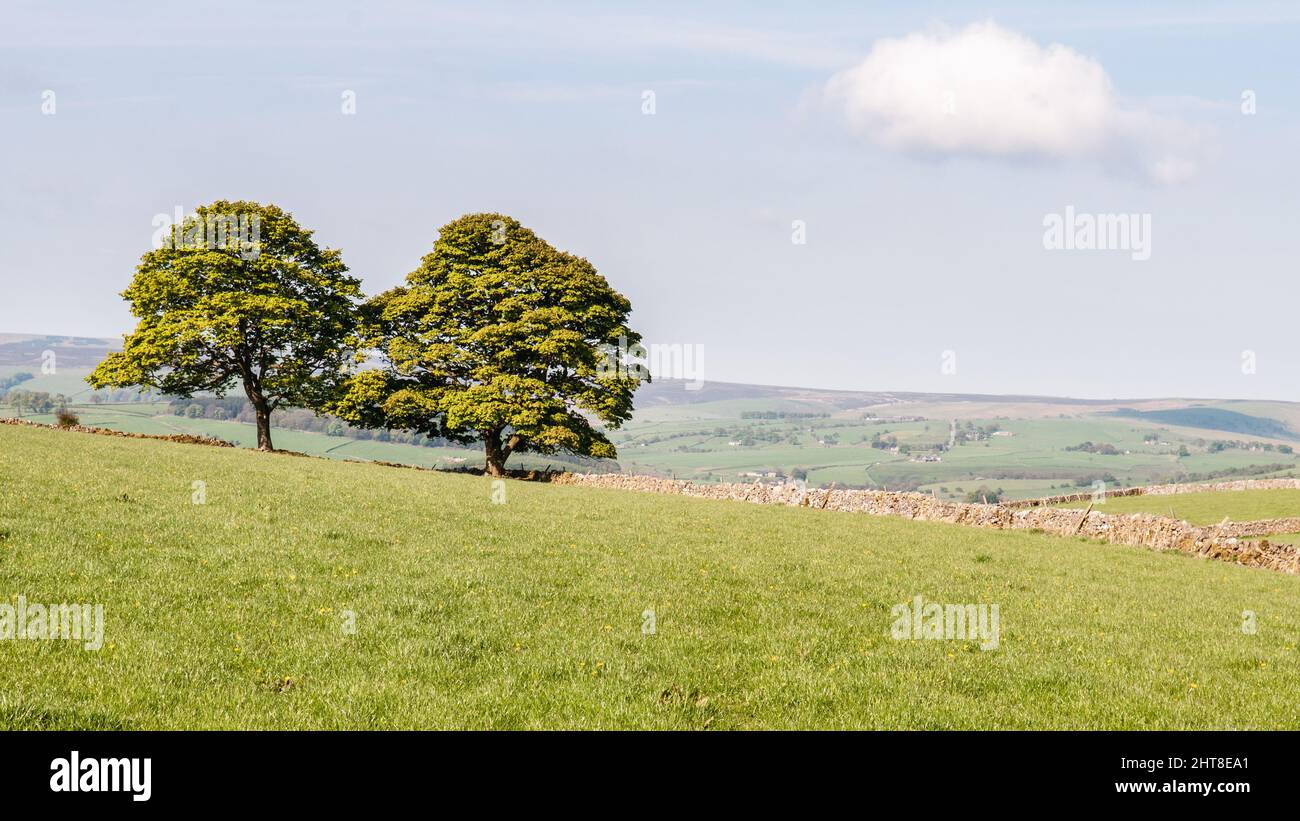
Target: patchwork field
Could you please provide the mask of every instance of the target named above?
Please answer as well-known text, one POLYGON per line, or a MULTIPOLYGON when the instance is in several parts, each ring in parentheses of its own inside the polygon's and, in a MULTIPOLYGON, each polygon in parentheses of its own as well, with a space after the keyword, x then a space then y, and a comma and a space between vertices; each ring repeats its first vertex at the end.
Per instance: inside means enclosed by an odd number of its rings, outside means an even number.
MULTIPOLYGON (((1001 402, 936 400, 840 409, 821 401, 773 400, 770 406, 731 400, 651 407, 614 435, 623 471, 704 481, 742 481, 756 476, 805 474, 809 485, 924 490, 944 499, 961 500, 980 488, 1003 490, 1005 499, 1029 498, 1077 491, 1101 480, 1109 487, 1146 485, 1220 476, 1290 475, 1300 469, 1292 439, 1172 425, 1146 419, 1112 416, 1113 408, 1086 403, 1044 406, 1058 412, 1047 416, 1041 407, 1008 399, 1001 402), (803 414, 801 418, 761 419, 756 414, 803 414), (894 447, 872 447, 878 437, 894 447), (953 430, 960 436, 948 447, 953 430)), ((1214 416, 1200 420, 1218 424, 1214 416)))
POLYGON ((606 727, 627 728, 1300 728, 1294 685, 1300 674, 1300 578, 1182 556, 1023 532, 998 532, 856 515, 509 481, 504 504, 495 504, 486 478, 0 425, 0 601, 86 602, 105 606, 105 644, 96 652, 66 641, 0 640, 0 728, 606 727), (893 639, 891 608, 920 596, 927 602, 999 605, 998 648, 981 652, 977 641, 893 639), (1243 611, 1255 614, 1256 632, 1243 631, 1243 611))

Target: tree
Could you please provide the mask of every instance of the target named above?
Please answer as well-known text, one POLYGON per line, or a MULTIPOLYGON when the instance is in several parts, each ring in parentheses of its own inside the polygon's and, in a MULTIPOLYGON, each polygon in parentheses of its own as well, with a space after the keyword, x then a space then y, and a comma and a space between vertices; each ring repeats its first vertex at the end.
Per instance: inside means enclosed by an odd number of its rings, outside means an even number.
POLYGON ((487 213, 463 216, 442 227, 433 248, 403 285, 373 298, 366 308, 364 347, 380 350, 386 360, 383 368, 356 373, 343 400, 331 410, 354 425, 405 429, 458 442, 483 441, 486 473, 500 477, 512 453, 564 453, 613 458, 617 450, 592 419, 615 429, 631 416, 633 392, 649 375, 632 363, 641 338, 626 325, 631 303, 615 291, 587 260, 555 249, 508 215, 487 213))
POLYGON ((1002 501, 1004 493, 1002 488, 991 490, 982 484, 978 489, 967 494, 964 500, 968 503, 998 504, 1002 501))
POLYGON ((86 380, 94 387, 139 386, 186 399, 204 390, 219 395, 240 384, 255 412, 259 449, 273 450, 269 421, 273 411, 285 404, 318 410, 335 397, 354 355, 345 346, 356 330, 356 303, 362 298, 358 280, 348 275, 338 249, 321 249, 289 213, 276 206, 244 201, 219 201, 200 208, 154 250, 145 253, 130 286, 122 293, 140 323, 125 339, 124 350, 109 355, 86 380))
POLYGON ((55 402, 48 392, 35 392, 24 390, 10 390, 6 396, 6 400, 15 410, 18 416, 22 416, 25 410, 35 414, 46 414, 55 409, 55 402))

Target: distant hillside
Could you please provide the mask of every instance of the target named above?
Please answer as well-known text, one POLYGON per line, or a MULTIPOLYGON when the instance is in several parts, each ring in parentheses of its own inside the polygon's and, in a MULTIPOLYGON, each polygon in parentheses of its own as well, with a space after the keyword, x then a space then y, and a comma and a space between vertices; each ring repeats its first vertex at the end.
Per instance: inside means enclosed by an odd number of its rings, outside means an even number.
POLYGON ((942 403, 963 402, 1066 405, 1112 407, 1118 404, 1120 400, 1100 400, 1024 395, 965 394, 892 391, 853 391, 706 381, 697 389, 689 389, 687 381, 675 379, 657 379, 637 390, 636 398, 638 406, 693 404, 732 400, 779 400, 812 402, 842 409, 880 405, 908 403, 942 403))
POLYGON ((40 366, 45 350, 54 351, 58 367, 77 368, 91 368, 98 364, 109 351, 122 349, 120 340, 71 336, 0 334, 0 366, 40 366))
POLYGON ((661 405, 683 405, 736 400, 779 400, 812 402, 838 408, 847 408, 891 402, 891 394, 882 392, 843 391, 706 381, 697 389, 688 389, 686 381, 673 379, 657 379, 637 389, 636 403, 639 408, 661 405))
POLYGON ((1127 408, 1114 411, 1112 415, 1178 426, 1222 431, 1278 439, 1300 439, 1298 435, 1285 424, 1275 419, 1250 415, 1225 409, 1206 407, 1189 407, 1178 409, 1143 411, 1127 408))

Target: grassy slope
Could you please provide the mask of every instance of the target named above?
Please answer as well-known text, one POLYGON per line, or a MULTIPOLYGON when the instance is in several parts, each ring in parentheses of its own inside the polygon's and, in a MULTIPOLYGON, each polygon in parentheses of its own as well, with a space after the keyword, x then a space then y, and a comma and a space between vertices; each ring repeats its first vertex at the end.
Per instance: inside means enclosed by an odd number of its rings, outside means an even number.
MULTIPOLYGON (((482 452, 466 448, 430 447, 328 436, 322 433, 276 428, 273 432, 273 442, 278 449, 343 460, 360 461, 384 461, 426 467, 482 466, 482 452)), ((82 425, 151 435, 192 434, 219 438, 238 446, 251 448, 256 446, 256 430, 253 424, 178 416, 168 413, 163 403, 102 405, 72 405, 82 425)), ((512 459, 511 468, 534 469, 572 467, 574 462, 551 456, 528 454, 512 459)), ((26 414, 24 418, 45 424, 54 424, 55 414, 26 414)), ((0 409, 0 416, 13 416, 5 409, 0 409)))
MULTIPOLYGON (((1175 517, 1197 525, 1218 524, 1225 516, 1239 522, 1300 516, 1300 490, 1277 489, 1261 490, 1122 497, 1107 499, 1099 511, 1107 513, 1125 513, 1144 512, 1175 517)), ((1085 507, 1087 502, 1061 505, 1067 507, 1085 507)))
POLYGON ((98 654, 64 642, 0 641, 0 728, 553 727, 746 728, 769 727, 1300 727, 1293 685, 1300 673, 1300 579, 1221 563, 1025 533, 1003 533, 856 515, 510 482, 508 504, 492 505, 485 479, 210 448, 0 426, 0 598, 104 603, 108 643, 98 654), (1002 648, 987 654, 964 642, 891 640, 889 609, 919 594, 937 601, 1001 604, 1002 648), (641 635, 642 610, 657 611, 657 635, 641 635), (1240 632, 1242 610, 1258 613, 1258 635, 1240 632), (192 481, 207 482, 207 505, 191 504, 192 481), (343 609, 357 613, 356 635, 340 630, 343 609))

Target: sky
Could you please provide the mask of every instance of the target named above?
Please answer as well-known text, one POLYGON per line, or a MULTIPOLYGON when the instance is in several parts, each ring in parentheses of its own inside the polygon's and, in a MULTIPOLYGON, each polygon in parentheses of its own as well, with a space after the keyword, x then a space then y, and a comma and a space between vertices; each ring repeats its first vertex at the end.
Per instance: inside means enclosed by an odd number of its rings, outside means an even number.
POLYGON ((154 216, 224 198, 278 203, 342 257, 370 295, 399 284, 431 248, 439 227, 464 212, 508 212, 556 246, 588 258, 634 305, 632 324, 649 344, 700 346, 704 380, 847 389, 1060 395, 1087 398, 1208 397, 1300 400, 1296 216, 1300 211, 1300 7, 1292 3, 774 3, 414 3, 392 2, 49 3, 5 0, 0 26, 0 332, 119 337, 134 325, 121 294, 154 236, 154 216))

